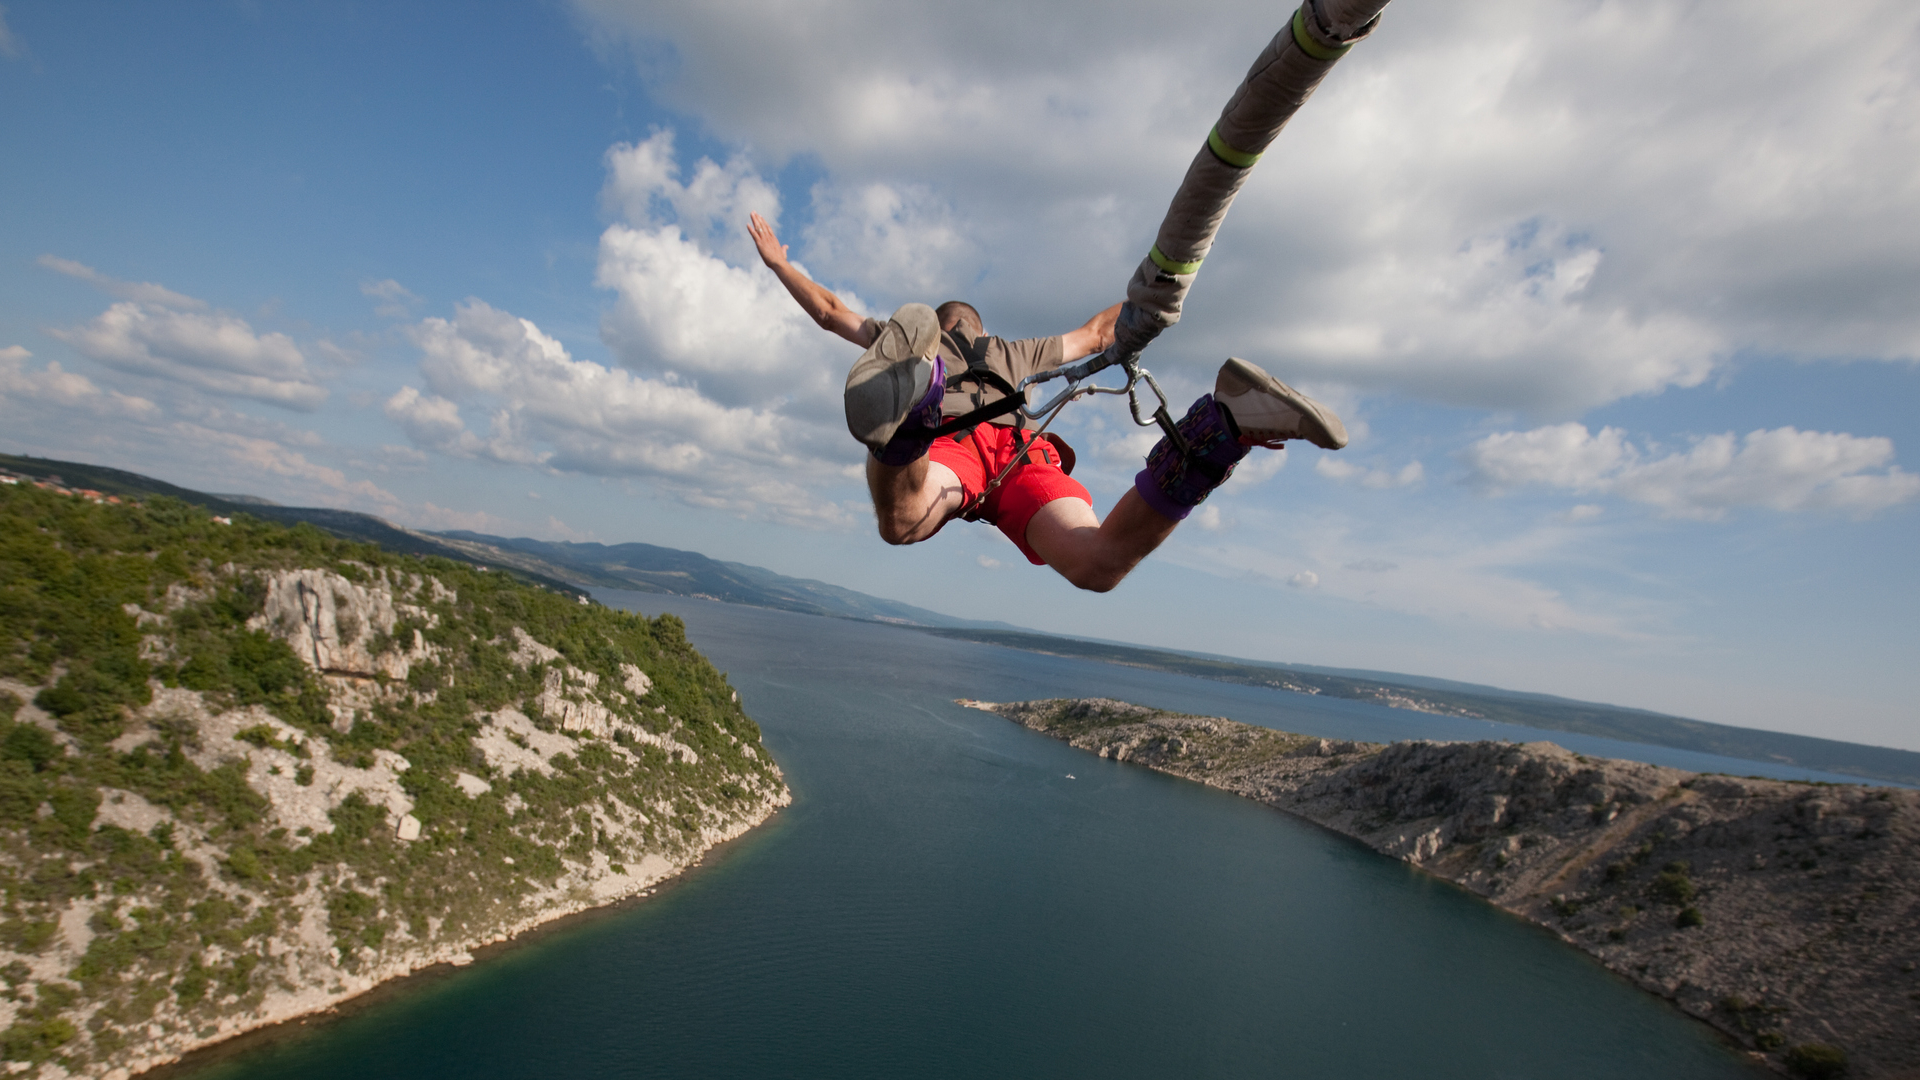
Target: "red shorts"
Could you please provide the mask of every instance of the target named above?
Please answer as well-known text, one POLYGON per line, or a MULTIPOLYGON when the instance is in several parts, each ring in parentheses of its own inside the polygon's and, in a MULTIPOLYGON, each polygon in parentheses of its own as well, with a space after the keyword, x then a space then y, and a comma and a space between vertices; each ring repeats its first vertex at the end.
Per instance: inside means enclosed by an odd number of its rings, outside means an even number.
MULTIPOLYGON (((1026 436, 1022 440, 1026 445, 1023 460, 985 500, 977 516, 997 526, 1035 566, 1046 564, 1027 544, 1026 532, 1032 518, 1043 506, 1060 498, 1076 498, 1092 505, 1089 490, 1065 474, 1058 449, 1048 439, 1026 436)), ((960 480, 966 499, 973 500, 1012 458, 1015 449, 1014 428, 984 422, 967 434, 940 437, 933 442, 928 458, 951 469, 960 480)))

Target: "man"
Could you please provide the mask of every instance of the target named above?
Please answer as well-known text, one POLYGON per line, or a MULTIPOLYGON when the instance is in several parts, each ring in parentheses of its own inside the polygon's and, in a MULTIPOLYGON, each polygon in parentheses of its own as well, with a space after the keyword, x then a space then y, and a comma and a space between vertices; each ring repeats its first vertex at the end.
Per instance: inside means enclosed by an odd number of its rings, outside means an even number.
POLYGON ((931 434, 942 423, 998 401, 1024 378, 1101 351, 1112 343, 1118 303, 1062 336, 1012 341, 985 335, 978 312, 965 302, 949 301, 936 310, 921 304, 906 304, 884 322, 855 314, 832 292, 794 268, 770 225, 756 212, 748 226, 762 259, 815 322, 865 350, 848 376, 844 403, 850 432, 868 447, 867 476, 881 536, 889 545, 925 541, 963 511, 997 525, 1033 563, 1051 566, 1078 588, 1110 591, 1212 491, 1253 446, 1279 448, 1286 439, 1304 439, 1331 450, 1348 442, 1342 422, 1331 412, 1247 362, 1231 358, 1220 370, 1214 394, 1201 396, 1177 426, 1188 445, 1184 455, 1163 436, 1129 490, 1103 522, 1095 515, 1088 490, 1069 476, 1073 454, 1049 435, 1036 439, 1017 411, 948 435, 931 434), (1002 484, 986 490, 1005 465, 1020 459, 1002 484))

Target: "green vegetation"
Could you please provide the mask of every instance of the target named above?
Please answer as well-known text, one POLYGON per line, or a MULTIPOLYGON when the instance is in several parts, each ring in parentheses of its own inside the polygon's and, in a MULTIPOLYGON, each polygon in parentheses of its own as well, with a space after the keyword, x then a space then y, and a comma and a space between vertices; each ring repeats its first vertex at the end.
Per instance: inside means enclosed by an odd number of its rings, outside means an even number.
POLYGON ((1665 903, 1686 906, 1693 900, 1698 890, 1688 876, 1691 868, 1685 862, 1671 862, 1655 877, 1650 887, 1650 892, 1655 899, 1665 903))
POLYGON ((653 854, 682 862, 755 793, 780 790, 777 773, 722 675, 692 648, 677 617, 644 618, 444 559, 420 559, 238 515, 228 526, 181 502, 109 506, 22 486, 0 488, 0 672, 30 696, 0 692, 0 947, 9 993, 22 1004, 13 1027, 0 1034, 0 1056, 13 1062, 57 1062, 75 1072, 111 1061, 151 1024, 191 1033, 219 1016, 253 1008, 289 969, 268 947, 316 906, 336 949, 320 961, 351 972, 400 947, 481 940, 526 917, 523 906, 596 860, 630 866, 653 854), (412 658, 406 675, 330 682, 300 659, 262 615, 274 573, 319 569, 352 587, 389 591, 403 617, 389 629, 342 622, 342 634, 412 658), (563 669, 566 697, 606 707, 621 737, 611 741, 578 734, 577 749, 548 758, 551 770, 498 771, 476 744, 490 713, 517 708, 548 733, 556 724, 536 706, 551 667, 563 669), (354 789, 343 798, 316 778, 392 760, 421 831, 416 842, 398 840, 390 807, 354 789), (61 916, 81 907, 90 933, 63 978, 37 978, 25 960, 61 947, 61 916), (331 829, 282 827, 260 776, 319 801, 331 829), (100 822, 102 813, 125 801, 172 816, 144 832, 100 822), (205 717, 236 708, 263 710, 280 724, 254 720, 208 735, 205 717), (515 658, 517 629, 560 654, 550 665, 515 658), (648 674, 652 690, 638 699, 621 692, 629 664, 648 674), (674 759, 638 735, 669 738, 695 752, 674 759), (457 773, 482 778, 491 790, 471 796, 455 782, 457 773))

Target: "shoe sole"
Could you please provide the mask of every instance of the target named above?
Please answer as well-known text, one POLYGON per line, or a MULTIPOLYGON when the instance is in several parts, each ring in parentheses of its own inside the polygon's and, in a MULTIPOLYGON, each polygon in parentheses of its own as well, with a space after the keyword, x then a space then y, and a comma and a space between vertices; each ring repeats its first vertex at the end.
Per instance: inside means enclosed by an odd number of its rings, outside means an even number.
POLYGON ((1216 384, 1216 396, 1228 395, 1237 396, 1250 392, 1262 393, 1281 401, 1301 415, 1301 431, 1284 433, 1260 429, 1236 418, 1241 425, 1243 441, 1258 443, 1275 440, 1304 439, 1324 449, 1337 450, 1347 445, 1349 438, 1342 422, 1333 412, 1253 364, 1238 358, 1229 358, 1220 370, 1216 384))
POLYGON ((939 322, 932 308, 918 303, 901 306, 882 327, 876 339, 853 365, 846 382, 844 397, 847 426, 854 438, 875 449, 884 447, 908 414, 927 394, 933 367, 931 359, 939 339, 939 322))

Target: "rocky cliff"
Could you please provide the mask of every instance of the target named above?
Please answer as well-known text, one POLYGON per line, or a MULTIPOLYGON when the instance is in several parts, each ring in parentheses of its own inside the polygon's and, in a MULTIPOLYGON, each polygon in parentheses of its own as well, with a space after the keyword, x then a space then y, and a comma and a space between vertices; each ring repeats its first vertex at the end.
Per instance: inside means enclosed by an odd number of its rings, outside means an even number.
POLYGON ((1453 882, 1550 929, 1629 979, 1716 1027, 1772 1066, 1810 1076, 1920 1077, 1920 791, 1742 779, 1576 755, 1550 743, 1337 743, 1219 719, 1190 717, 1097 698, 1000 704, 964 701, 1113 760, 1132 762, 1243 795, 1325 826, 1453 882))
POLYGON ((562 915, 644 891, 790 801, 784 780, 723 677, 689 646, 677 618, 646 619, 445 561, 425 562, 244 518, 227 525, 182 505, 106 506, 29 490, 0 490, 0 971, 0 1049, 14 1075, 123 1077, 236 1033, 317 1010, 426 965, 469 962, 471 950, 562 915))

